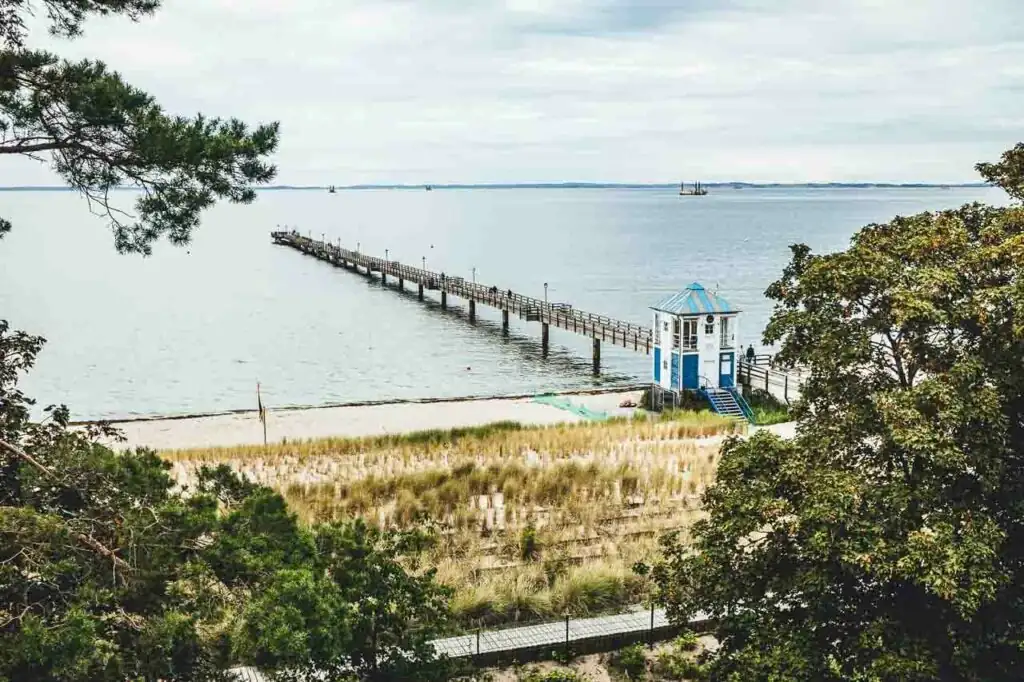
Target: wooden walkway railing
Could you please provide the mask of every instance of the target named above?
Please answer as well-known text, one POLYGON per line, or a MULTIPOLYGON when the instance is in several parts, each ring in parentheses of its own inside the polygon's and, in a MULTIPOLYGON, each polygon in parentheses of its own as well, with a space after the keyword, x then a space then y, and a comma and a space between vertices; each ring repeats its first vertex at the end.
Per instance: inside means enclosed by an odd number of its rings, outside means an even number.
POLYGON ((594 372, 598 373, 600 364, 600 343, 604 342, 646 354, 651 352, 653 332, 650 328, 605 316, 579 310, 562 303, 550 303, 491 285, 468 282, 463 278, 383 259, 303 236, 293 231, 281 231, 270 234, 276 244, 288 246, 338 266, 353 269, 361 268, 368 274, 376 272, 380 274, 386 284, 388 276, 397 279, 401 287, 407 281, 417 284, 421 300, 424 289, 440 291, 442 307, 447 307, 447 296, 452 295, 468 301, 470 320, 475 319, 475 305, 479 303, 503 310, 503 327, 507 332, 509 312, 529 321, 536 321, 542 323, 542 348, 547 353, 549 325, 592 338, 594 342, 594 372))
POLYGON ((757 356, 753 363, 743 359, 739 360, 737 368, 737 382, 750 388, 763 390, 782 402, 791 403, 800 398, 803 381, 803 376, 796 372, 785 372, 772 368, 768 362, 771 356, 757 356))

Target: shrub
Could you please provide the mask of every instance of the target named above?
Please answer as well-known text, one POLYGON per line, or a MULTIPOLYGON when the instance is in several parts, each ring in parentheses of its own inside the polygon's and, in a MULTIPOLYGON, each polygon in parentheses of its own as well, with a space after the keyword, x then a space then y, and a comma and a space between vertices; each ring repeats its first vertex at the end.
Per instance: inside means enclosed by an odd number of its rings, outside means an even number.
POLYGON ((520 682, 584 682, 582 676, 578 673, 574 671, 562 668, 543 671, 534 668, 527 671, 524 675, 520 676, 520 682))
POLYGON ((694 652, 699 646, 699 640, 697 635, 693 632, 687 631, 678 636, 674 641, 675 648, 683 652, 694 652))
POLYGON ((638 680, 643 676, 647 668, 647 659, 643 645, 639 644, 633 644, 611 654, 608 663, 610 667, 622 673, 630 680, 638 680))
POLYGON ((750 406, 753 413, 755 423, 759 425, 767 425, 789 421, 791 418, 788 405, 780 401, 771 394, 762 389, 744 389, 744 398, 750 406))
POLYGON ((537 535, 536 529, 532 524, 528 524, 520 531, 519 546, 519 558, 525 561, 532 561, 537 559, 540 554, 540 544, 537 535))

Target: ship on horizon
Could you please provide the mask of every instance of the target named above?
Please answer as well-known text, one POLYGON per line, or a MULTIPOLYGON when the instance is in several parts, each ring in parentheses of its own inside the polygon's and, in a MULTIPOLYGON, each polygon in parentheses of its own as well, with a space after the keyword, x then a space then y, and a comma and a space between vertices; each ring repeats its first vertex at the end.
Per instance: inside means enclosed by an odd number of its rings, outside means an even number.
POLYGON ((679 194, 682 196, 702 196, 707 195, 708 191, 704 188, 700 182, 696 182, 691 190, 686 189, 685 183, 681 183, 679 194))

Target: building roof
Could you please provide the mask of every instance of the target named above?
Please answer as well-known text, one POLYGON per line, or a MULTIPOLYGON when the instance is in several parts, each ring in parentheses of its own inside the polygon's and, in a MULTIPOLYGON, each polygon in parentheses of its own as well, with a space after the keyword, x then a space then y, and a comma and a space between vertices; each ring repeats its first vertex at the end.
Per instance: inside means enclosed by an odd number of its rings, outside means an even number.
POLYGON ((740 312, 738 308, 734 307, 724 298, 714 293, 708 292, 700 283, 694 282, 682 291, 676 294, 670 295, 651 307, 655 310, 680 315, 689 315, 733 313, 740 312))

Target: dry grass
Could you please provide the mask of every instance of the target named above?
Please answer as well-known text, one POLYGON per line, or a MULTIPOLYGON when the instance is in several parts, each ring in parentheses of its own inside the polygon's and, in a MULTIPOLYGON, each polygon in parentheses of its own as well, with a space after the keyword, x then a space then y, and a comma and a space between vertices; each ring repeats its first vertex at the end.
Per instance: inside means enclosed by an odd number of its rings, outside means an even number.
POLYGON ((475 428, 360 439, 324 439, 271 445, 168 451, 161 454, 172 462, 172 473, 181 485, 188 485, 200 465, 224 462, 249 479, 281 490, 303 519, 314 521, 361 515, 380 525, 400 527, 430 522, 440 530, 438 543, 421 557, 421 564, 436 567, 440 580, 457 588, 452 608, 465 626, 545 618, 562 614, 585 615, 613 609, 641 600, 644 584, 629 568, 637 561, 650 559, 657 551, 657 537, 669 528, 684 531, 699 514, 698 498, 714 476, 720 439, 700 439, 732 433, 744 427, 709 413, 681 413, 675 420, 639 419, 527 428, 509 422, 475 428))

